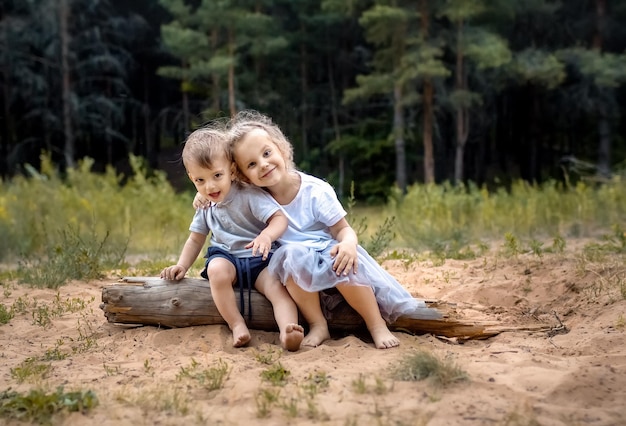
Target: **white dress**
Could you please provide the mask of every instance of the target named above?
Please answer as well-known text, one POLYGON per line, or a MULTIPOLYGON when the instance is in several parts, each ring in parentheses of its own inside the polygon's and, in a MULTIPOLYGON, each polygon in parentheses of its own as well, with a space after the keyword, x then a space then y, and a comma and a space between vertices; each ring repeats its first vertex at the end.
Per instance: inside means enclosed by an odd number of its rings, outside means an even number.
MULTIPOLYGON (((298 193, 292 202, 282 207, 289 220, 289 228, 280 240, 281 246, 275 252, 268 266, 270 272, 277 275, 284 284, 290 276, 303 289, 310 292, 319 292, 333 288, 340 284, 362 285, 371 287, 375 294, 382 316, 387 322, 392 323, 400 316, 405 316, 422 319, 434 319, 442 317, 437 310, 427 307, 424 301, 415 298, 373 258, 361 246, 357 246, 358 258, 358 272, 339 276, 332 270, 333 260, 330 255, 330 251, 337 241, 333 239, 329 228, 343 218, 346 214, 333 189, 328 183, 299 171, 301 178, 301 185, 298 193)), ((325 303, 335 303, 333 297, 324 297, 325 303)), ((332 309, 332 305, 325 308, 332 309)))

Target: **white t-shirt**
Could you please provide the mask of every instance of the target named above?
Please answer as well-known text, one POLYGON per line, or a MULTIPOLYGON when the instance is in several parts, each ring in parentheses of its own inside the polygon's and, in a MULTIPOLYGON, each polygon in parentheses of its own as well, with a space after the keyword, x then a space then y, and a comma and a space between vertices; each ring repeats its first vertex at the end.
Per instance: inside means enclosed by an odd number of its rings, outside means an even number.
POLYGON ((329 228, 341 220, 347 213, 344 209, 331 185, 320 179, 298 171, 301 178, 301 183, 298 193, 292 202, 282 207, 289 221, 289 227, 280 239, 280 243, 299 243, 316 250, 324 250, 333 240, 329 228))
MULTIPOLYGON (((265 191, 255 187, 234 183, 224 201, 217 203, 211 203, 210 207, 196 210, 189 231, 207 235, 211 232, 211 245, 222 249, 237 257, 252 257, 252 249, 244 249, 246 245, 259 235, 261 231, 266 228, 268 219, 282 207, 265 191)), ((275 243, 272 248, 276 248, 275 243)))

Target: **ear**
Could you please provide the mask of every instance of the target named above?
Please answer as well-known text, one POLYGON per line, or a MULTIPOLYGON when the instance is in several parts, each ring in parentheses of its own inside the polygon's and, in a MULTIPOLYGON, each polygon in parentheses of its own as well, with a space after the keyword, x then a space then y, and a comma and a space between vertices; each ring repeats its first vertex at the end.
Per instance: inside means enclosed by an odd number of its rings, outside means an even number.
POLYGON ((232 181, 236 180, 237 176, 237 167, 234 161, 230 163, 232 164, 231 165, 230 167, 231 181, 232 181))

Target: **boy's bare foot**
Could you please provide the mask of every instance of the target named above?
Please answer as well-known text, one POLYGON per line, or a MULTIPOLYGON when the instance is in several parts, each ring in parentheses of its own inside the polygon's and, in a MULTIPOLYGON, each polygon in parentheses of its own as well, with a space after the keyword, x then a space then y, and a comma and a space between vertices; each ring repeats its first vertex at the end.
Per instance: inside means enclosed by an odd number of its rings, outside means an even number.
POLYGON ((369 330, 372 337, 374 341, 376 348, 381 349, 385 349, 399 346, 400 342, 389 330, 384 324, 383 326, 375 327, 369 330))
POLYGON ((311 325, 309 332, 304 338, 302 342, 302 346, 308 346, 317 347, 326 340, 330 339, 330 335, 329 330, 327 324, 320 324, 318 325, 311 325))
POLYGON ((237 347, 242 347, 249 343, 251 336, 247 327, 244 322, 243 324, 237 325, 232 328, 233 342, 233 346, 239 348, 237 347))
POLYGON ((304 328, 298 324, 288 324, 284 332, 285 333, 281 333, 280 340, 283 348, 289 351, 298 351, 303 340, 304 336, 304 328))

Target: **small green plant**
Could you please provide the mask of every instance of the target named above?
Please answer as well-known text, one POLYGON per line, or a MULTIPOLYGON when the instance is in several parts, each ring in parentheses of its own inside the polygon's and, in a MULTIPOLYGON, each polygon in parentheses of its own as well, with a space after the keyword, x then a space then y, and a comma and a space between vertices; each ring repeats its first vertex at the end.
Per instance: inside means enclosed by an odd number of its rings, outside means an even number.
POLYGON ((507 232, 504 237, 505 237, 505 242, 503 245, 504 252, 507 257, 512 257, 517 258, 519 254, 521 254, 523 250, 520 242, 518 238, 514 234, 507 232))
POLYGON ((542 259, 543 259, 544 252, 543 245, 544 243, 539 241, 535 239, 532 239, 529 244, 531 250, 533 254, 541 260, 542 259))
POLYGON ((308 396, 313 397, 322 389, 328 388, 329 384, 329 380, 327 374, 322 371, 318 371, 320 372, 310 373, 301 387, 308 396))
POLYGON ((256 394, 255 399, 256 404, 257 408, 257 417, 261 418, 265 418, 269 416, 272 407, 278 402, 280 394, 280 389, 267 389, 263 388, 256 394))
POLYGON ((268 369, 261 372, 261 378, 269 382, 274 385, 284 385, 286 382, 290 372, 284 368, 280 362, 277 362, 268 368, 268 369))
POLYGON ((189 378, 196 381, 205 388, 210 391, 222 388, 225 381, 229 375, 230 369, 227 363, 220 359, 218 361, 216 366, 204 369, 200 368, 200 364, 193 358, 190 367, 181 367, 181 370, 177 376, 177 379, 189 378))
POLYGON ((14 311, 12 307, 7 309, 7 308, 4 304, 0 304, 0 324, 8 324, 14 317, 14 311))
POLYGON ((564 252, 566 246, 566 242, 564 238, 560 235, 558 235, 553 238, 551 249, 553 253, 559 253, 559 254, 564 252))
POLYGON ((367 386, 363 374, 359 374, 358 378, 352 381, 352 387, 357 394, 363 394, 367 392, 367 386))
POLYGON ((453 363, 447 360, 442 360, 430 352, 424 351, 418 351, 402 361, 393 373, 394 378, 405 381, 418 381, 426 379, 430 379, 435 385, 444 387, 456 382, 468 380, 467 374, 453 363))
POLYGON ((11 377, 19 383, 23 383, 27 381, 35 381, 46 378, 52 369, 52 365, 39 362, 37 358, 30 357, 26 359, 16 367, 10 369, 11 377))
POLYGON ((104 363, 103 364, 103 365, 105 372, 107 376, 112 376, 120 374, 120 371, 119 366, 115 366, 113 367, 109 366, 104 363))
POLYGON ((32 390, 26 394, 22 394, 9 389, 0 393, 0 417, 14 420, 31 422, 39 424, 52 424, 52 416, 65 412, 81 412, 85 413, 98 406, 98 400, 95 394, 91 391, 83 391, 65 392, 62 387, 58 387, 56 392, 48 393, 42 390, 32 390))
POLYGON ((145 359, 144 362, 144 369, 145 373, 151 376, 154 376, 154 368, 151 364, 149 359, 145 359))
POLYGON ((68 354, 61 351, 61 347, 64 343, 64 339, 58 339, 54 347, 55 348, 47 349, 45 355, 41 359, 45 361, 60 360, 67 358, 68 354))
POLYGON ((277 351, 270 347, 266 352, 255 352, 255 359, 259 362, 263 364, 270 365, 280 358, 281 354, 281 351, 277 351))

